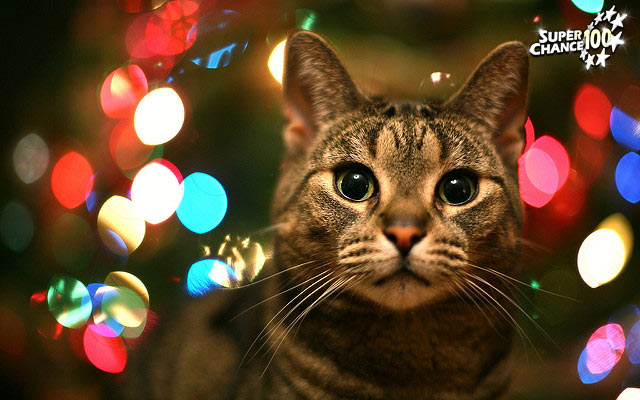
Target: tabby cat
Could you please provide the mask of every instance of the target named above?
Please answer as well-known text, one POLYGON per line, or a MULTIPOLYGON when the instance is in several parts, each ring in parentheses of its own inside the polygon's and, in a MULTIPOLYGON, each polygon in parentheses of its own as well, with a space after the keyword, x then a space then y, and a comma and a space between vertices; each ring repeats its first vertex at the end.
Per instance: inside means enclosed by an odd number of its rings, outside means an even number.
POLYGON ((367 98, 356 88, 335 52, 318 35, 303 30, 288 37, 283 88, 287 124, 284 130, 285 163, 273 201, 273 218, 276 225, 273 261, 262 271, 262 281, 241 289, 217 291, 195 302, 151 345, 156 349, 131 367, 143 373, 133 375, 124 392, 127 398, 298 399, 495 399, 509 396, 514 336, 511 303, 500 278, 518 272, 522 210, 517 181, 517 159, 523 147, 521 128, 524 123, 528 81, 528 52, 522 44, 513 41, 497 47, 453 96, 441 104, 418 104, 367 98))

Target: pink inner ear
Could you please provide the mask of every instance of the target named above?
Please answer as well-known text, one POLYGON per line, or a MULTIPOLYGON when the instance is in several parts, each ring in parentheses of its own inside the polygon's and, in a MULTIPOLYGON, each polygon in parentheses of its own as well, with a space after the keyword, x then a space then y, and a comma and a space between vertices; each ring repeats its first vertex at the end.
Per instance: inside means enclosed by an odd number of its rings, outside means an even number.
POLYGON ((311 104, 305 98, 297 86, 292 82, 288 91, 288 101, 285 107, 285 115, 288 120, 284 133, 284 141, 289 151, 298 151, 303 150, 308 146, 315 136, 316 130, 313 120, 313 112, 311 104))

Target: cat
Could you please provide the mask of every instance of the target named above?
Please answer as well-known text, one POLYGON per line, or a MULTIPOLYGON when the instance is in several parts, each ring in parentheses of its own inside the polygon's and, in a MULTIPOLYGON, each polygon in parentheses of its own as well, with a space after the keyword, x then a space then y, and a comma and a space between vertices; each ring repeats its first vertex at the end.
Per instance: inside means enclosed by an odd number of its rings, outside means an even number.
POLYGON ((459 90, 444 102, 419 104, 366 97, 356 87, 334 50, 319 35, 301 30, 287 38, 283 87, 286 122, 283 134, 285 146, 284 166, 274 196, 272 215, 276 225, 273 256, 256 283, 240 289, 216 291, 190 304, 180 317, 170 318, 166 332, 151 342, 152 353, 141 352, 123 392, 125 398, 302 399, 492 399, 508 397, 514 361, 514 322, 502 277, 518 273, 523 209, 518 189, 517 160, 523 148, 523 128, 528 90, 528 51, 520 42, 508 42, 491 52, 459 90))

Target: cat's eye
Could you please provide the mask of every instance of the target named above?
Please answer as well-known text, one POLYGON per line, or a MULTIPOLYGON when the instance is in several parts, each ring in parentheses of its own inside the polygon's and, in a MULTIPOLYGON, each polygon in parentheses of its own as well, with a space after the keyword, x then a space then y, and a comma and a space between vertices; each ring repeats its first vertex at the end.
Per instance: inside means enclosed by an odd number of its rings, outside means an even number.
POLYGON ((359 202, 367 200, 374 194, 375 188, 375 182, 370 173, 363 168, 353 168, 340 171, 336 174, 336 187, 339 193, 348 200, 359 202))
POLYGON ((477 190, 477 182, 474 177, 462 171, 454 171, 445 175, 438 185, 437 190, 438 197, 447 204, 456 206, 465 204, 475 197, 477 190))

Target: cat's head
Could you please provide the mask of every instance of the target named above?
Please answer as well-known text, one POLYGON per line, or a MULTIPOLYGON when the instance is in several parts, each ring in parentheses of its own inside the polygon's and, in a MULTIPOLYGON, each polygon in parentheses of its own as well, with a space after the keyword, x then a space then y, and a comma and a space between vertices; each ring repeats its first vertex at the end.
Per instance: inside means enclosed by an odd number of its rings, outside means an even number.
POLYGON ((511 42, 499 46, 482 62, 464 85, 443 104, 423 104, 369 99, 359 92, 335 53, 321 37, 309 32, 297 32, 287 40, 283 86, 285 110, 288 121, 284 131, 286 150, 285 163, 275 195, 273 214, 279 228, 276 235, 276 256, 281 269, 304 263, 302 278, 322 273, 335 282, 348 282, 343 289, 389 309, 403 310, 455 296, 470 274, 490 280, 483 267, 509 274, 518 264, 522 210, 517 179, 517 159, 523 147, 522 127, 524 123, 528 81, 528 52, 521 43, 511 42))

